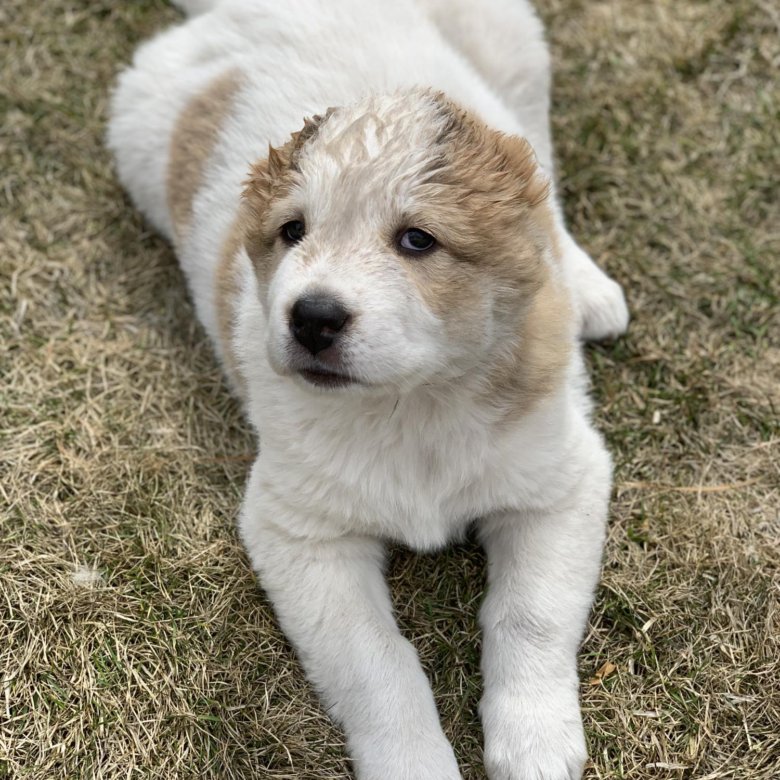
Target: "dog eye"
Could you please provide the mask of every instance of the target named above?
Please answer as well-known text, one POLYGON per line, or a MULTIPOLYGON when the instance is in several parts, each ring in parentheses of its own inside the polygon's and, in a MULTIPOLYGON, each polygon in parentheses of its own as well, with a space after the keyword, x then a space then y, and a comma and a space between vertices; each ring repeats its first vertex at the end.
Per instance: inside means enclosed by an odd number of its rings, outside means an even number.
POLYGON ((401 234, 398 241, 400 248, 406 252, 417 253, 421 253, 431 250, 436 244, 436 239, 428 233, 422 230, 415 228, 410 228, 401 234))
POLYGON ((280 230, 280 234, 283 240, 290 244, 294 244, 300 242, 305 235, 305 223, 301 220, 293 220, 284 224, 280 230))

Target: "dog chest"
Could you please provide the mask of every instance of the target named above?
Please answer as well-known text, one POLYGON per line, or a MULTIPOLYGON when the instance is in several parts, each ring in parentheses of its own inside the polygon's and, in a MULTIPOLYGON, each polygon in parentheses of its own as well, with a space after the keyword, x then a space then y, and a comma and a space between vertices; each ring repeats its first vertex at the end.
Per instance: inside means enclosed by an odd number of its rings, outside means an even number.
POLYGON ((261 453, 267 484, 291 508, 307 528, 384 536, 419 549, 436 548, 462 532, 470 521, 497 509, 546 503, 569 481, 560 446, 550 444, 551 423, 532 420, 508 434, 501 434, 467 409, 435 409, 388 403, 375 406, 356 404, 308 419, 290 404, 281 404, 273 410, 268 405, 260 423, 261 453))

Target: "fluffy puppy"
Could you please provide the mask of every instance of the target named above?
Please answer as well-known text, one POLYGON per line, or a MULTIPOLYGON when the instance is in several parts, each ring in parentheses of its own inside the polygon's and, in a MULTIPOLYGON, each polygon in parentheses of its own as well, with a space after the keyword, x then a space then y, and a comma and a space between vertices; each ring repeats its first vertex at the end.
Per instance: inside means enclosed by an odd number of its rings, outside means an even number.
POLYGON ((240 517, 240 534, 282 626, 331 715, 344 727, 360 780, 450 780, 461 777, 417 654, 396 628, 383 572, 385 545, 395 541, 419 550, 437 549, 475 524, 489 560, 487 596, 482 607, 485 761, 490 780, 562 780, 580 777, 586 753, 578 702, 576 655, 598 576, 610 486, 610 460, 590 421, 578 338, 612 337, 626 328, 627 314, 621 291, 568 236, 554 197, 548 115, 549 61, 540 23, 525 0, 339 0, 201 0, 181 3, 192 17, 141 47, 114 94, 109 139, 121 178, 139 208, 175 246, 200 318, 261 441, 240 517))

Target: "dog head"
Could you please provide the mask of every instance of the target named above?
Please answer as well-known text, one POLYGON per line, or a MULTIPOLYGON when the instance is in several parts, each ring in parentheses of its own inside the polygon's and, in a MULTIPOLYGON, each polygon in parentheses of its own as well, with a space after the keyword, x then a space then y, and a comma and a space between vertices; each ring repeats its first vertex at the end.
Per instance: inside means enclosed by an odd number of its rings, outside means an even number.
POLYGON ((529 332, 524 326, 553 275, 555 243, 548 197, 548 184, 527 141, 499 133, 437 92, 417 90, 368 100, 350 109, 333 109, 312 119, 283 146, 253 167, 244 192, 245 245, 256 271, 267 321, 267 351, 274 370, 312 388, 399 391, 453 380, 473 372, 494 373, 514 364, 529 332))

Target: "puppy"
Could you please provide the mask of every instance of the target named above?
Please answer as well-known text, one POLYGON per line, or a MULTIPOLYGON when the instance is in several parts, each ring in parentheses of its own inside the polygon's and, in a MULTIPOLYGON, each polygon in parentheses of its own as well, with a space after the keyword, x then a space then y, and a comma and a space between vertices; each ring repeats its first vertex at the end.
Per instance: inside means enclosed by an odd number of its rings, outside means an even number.
POLYGON ((175 246, 201 321, 262 443, 240 515, 240 534, 283 628, 332 717, 344 727, 359 780, 452 780, 461 776, 416 652, 397 630, 382 569, 389 541, 420 550, 438 549, 474 524, 488 557, 488 589, 481 611, 485 765, 490 780, 579 779, 587 753, 579 710, 576 655, 598 577, 611 479, 610 458, 590 423, 579 339, 614 336, 626 329, 627 313, 621 289, 595 266, 566 232, 554 192, 548 112, 549 61, 541 24, 525 0, 224 0, 180 2, 191 18, 141 46, 114 93, 109 139, 122 181, 143 213, 175 246))

